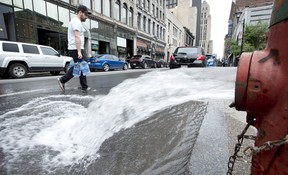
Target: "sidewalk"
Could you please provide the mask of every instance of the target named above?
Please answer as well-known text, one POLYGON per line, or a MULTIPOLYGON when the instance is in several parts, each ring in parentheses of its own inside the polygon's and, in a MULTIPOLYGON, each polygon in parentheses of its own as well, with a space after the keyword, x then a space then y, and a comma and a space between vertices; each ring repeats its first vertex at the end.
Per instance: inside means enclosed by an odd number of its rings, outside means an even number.
MULTIPOLYGON (((235 144, 237 143, 237 136, 242 132, 246 125, 246 112, 240 112, 233 108, 229 108, 230 101, 210 101, 208 106, 207 113, 204 119, 195 145, 192 154, 189 167, 192 175, 199 175, 203 174, 208 175, 223 175, 227 173, 228 167, 228 161, 230 156, 233 155, 234 151, 235 144)), ((241 162, 236 160, 234 166, 233 175, 250 175, 250 163, 241 162)), ((244 140, 240 154, 242 154, 243 149, 254 144, 254 141, 244 140)), ((247 134, 252 135, 256 135, 256 129, 251 127, 248 130, 247 134)), ((250 162, 251 158, 246 160, 250 162)))

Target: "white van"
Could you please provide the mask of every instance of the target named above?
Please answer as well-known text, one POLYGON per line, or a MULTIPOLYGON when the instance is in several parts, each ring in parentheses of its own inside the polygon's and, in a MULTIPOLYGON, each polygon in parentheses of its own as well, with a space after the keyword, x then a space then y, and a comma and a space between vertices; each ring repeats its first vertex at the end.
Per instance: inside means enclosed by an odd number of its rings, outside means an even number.
POLYGON ((11 76, 13 78, 22 78, 26 77, 28 72, 49 72, 54 75, 59 75, 61 71, 68 71, 70 61, 72 58, 70 57, 62 56, 54 49, 52 47, 41 45, 26 43, 6 41, 0 41, 0 74, 11 76))

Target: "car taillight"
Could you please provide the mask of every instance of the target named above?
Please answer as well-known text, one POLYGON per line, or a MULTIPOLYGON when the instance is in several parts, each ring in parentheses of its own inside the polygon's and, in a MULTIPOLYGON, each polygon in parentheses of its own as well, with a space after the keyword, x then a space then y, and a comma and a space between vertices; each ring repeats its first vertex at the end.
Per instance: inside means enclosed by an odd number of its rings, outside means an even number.
POLYGON ((172 54, 170 57, 170 61, 174 61, 175 59, 175 58, 172 54))
POLYGON ((197 59, 198 60, 204 60, 204 55, 200 55, 197 59))

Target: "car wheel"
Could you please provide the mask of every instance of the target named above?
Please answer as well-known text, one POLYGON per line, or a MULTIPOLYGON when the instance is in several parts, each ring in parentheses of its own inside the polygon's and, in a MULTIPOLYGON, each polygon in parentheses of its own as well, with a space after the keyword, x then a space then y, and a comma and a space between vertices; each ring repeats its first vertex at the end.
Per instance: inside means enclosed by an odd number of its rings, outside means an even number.
POLYGON ((128 65, 126 63, 125 65, 124 63, 123 70, 127 70, 128 69, 128 65))
POLYGON ((65 73, 68 72, 68 71, 70 67, 70 63, 66 63, 64 70, 65 73))
POLYGON ((107 70, 108 72, 110 68, 108 64, 104 64, 103 66, 103 70, 107 72, 107 70))
POLYGON ((51 71, 49 72, 53 75, 59 75, 60 73, 60 71, 51 71))
POLYGON ((147 63, 144 63, 143 68, 146 69, 147 67, 147 63))
POLYGON ((25 78, 27 76, 28 70, 26 66, 20 63, 15 63, 10 66, 8 71, 10 76, 13 78, 25 78))

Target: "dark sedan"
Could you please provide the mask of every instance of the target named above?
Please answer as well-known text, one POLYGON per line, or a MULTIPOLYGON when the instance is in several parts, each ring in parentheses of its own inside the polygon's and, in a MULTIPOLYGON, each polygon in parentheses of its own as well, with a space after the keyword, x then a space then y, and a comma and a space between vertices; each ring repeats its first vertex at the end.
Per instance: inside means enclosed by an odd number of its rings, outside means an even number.
POLYGON ((155 61, 151 59, 149 55, 134 55, 130 60, 130 66, 132 69, 136 69, 134 68, 139 67, 145 69, 149 67, 152 68, 156 68, 157 66, 157 65, 155 61))
POLYGON ((159 59, 161 60, 156 61, 157 67, 158 68, 168 67, 168 63, 163 59, 159 59))
POLYGON ((171 56, 169 65, 170 69, 174 68, 187 67, 205 67, 206 65, 206 57, 203 48, 202 48, 198 46, 193 46, 195 47, 178 47, 171 56))

